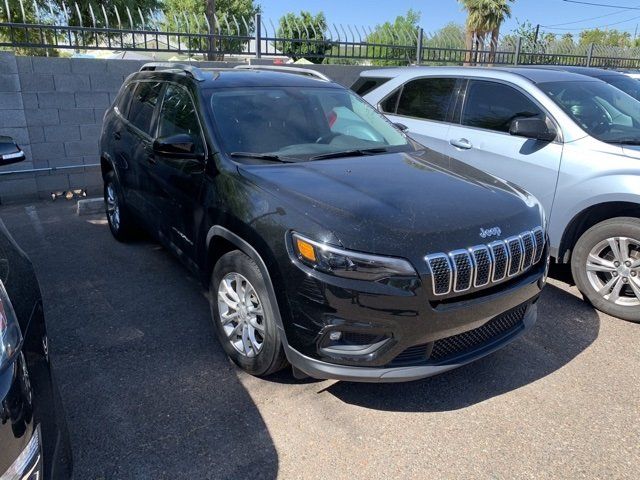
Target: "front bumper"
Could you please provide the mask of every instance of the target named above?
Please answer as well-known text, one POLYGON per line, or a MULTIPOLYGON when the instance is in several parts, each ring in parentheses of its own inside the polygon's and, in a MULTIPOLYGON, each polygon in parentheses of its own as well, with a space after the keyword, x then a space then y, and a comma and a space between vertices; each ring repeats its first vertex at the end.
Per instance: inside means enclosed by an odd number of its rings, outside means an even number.
POLYGON ((454 369, 483 357, 503 347, 517 338, 534 325, 537 318, 537 305, 533 303, 526 307, 526 312, 521 322, 512 329, 486 343, 480 345, 476 348, 466 352, 446 362, 435 364, 382 368, 341 365, 330 363, 303 355, 291 347, 287 347, 287 356, 289 360, 295 367, 311 377, 319 379, 332 379, 359 382, 380 383, 406 382, 429 377, 454 369))

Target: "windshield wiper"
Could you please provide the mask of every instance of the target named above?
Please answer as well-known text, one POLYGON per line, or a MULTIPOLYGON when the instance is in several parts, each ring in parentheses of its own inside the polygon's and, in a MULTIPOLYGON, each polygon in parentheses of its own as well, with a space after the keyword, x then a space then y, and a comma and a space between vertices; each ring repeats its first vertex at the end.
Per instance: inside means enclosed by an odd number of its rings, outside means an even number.
POLYGON ((384 153, 388 151, 388 149, 383 147, 376 147, 378 148, 361 149, 357 149, 334 152, 327 153, 314 156, 310 157, 309 160, 317 160, 335 158, 355 156, 360 156, 373 155, 379 153, 384 153))
POLYGON ((640 139, 620 139, 622 140, 617 140, 608 142, 608 143, 619 144, 623 145, 640 146, 640 139))
POLYGON ((273 161, 277 161, 285 163, 290 163, 293 161, 283 157, 273 154, 253 152, 233 152, 228 155, 231 157, 237 157, 252 158, 273 161))

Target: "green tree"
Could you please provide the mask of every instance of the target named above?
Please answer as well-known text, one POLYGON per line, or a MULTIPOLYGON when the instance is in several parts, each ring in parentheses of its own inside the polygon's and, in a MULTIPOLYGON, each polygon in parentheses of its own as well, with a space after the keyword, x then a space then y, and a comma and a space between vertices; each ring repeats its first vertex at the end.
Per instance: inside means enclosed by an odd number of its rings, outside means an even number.
POLYGON ((324 55, 332 49, 332 43, 325 38, 325 33, 327 29, 327 24, 325 16, 323 12, 314 15, 307 11, 301 11, 299 15, 290 12, 280 18, 277 37, 281 39, 291 39, 291 41, 278 42, 276 46, 285 54, 296 60, 301 58, 305 58, 315 63, 322 63, 324 55))
POLYGON ((405 65, 415 59, 416 48, 417 46, 416 41, 413 37, 418 28, 418 24, 420 20, 420 13, 410 8, 406 15, 396 17, 393 23, 387 22, 381 25, 377 25, 370 35, 368 35, 366 40, 368 44, 373 44, 368 53, 376 59, 372 61, 373 65, 386 66, 405 65))
MULTIPOLYGON (((165 16, 165 27, 173 32, 208 33, 207 21, 215 34, 220 30, 222 36, 251 36, 253 31, 255 14, 260 12, 260 7, 251 0, 162 0, 162 5, 165 16)), ((211 45, 211 49, 207 54, 207 60, 223 60, 224 54, 220 52, 241 52, 247 41, 219 38, 211 45)), ((190 48, 197 50, 207 50, 206 38, 190 38, 190 48)))
MULTIPOLYGON (((101 28, 109 26, 117 28, 121 24, 123 28, 138 28, 150 21, 159 5, 159 0, 110 0, 103 10, 97 3, 86 0, 77 0, 78 10, 73 2, 58 0, 47 0, 23 1, 21 6, 20 0, 7 0, 12 23, 41 24, 63 24, 67 23, 71 26, 96 27, 101 28), (127 7, 131 15, 131 21, 127 12, 127 7), (63 4, 67 7, 66 14, 63 8, 63 4)), ((81 50, 84 45, 95 45, 107 40, 106 34, 87 31, 83 32, 75 31, 69 36, 63 33, 58 34, 53 29, 43 29, 42 33, 46 42, 50 44, 55 44, 57 34, 62 43, 70 41, 77 45, 77 49, 81 50)), ((6 37, 17 43, 39 38, 41 31, 27 28, 26 30, 15 28, 10 32, 8 28, 3 29, 0 36, 6 37)), ((58 55, 56 49, 20 48, 15 50, 20 54, 39 55, 58 55)), ((1 18, 8 19, 8 15, 5 6, 0 14, 1 18)))
POLYGON ((601 30, 597 28, 596 29, 584 30, 579 33, 579 45, 588 45, 592 43, 597 45, 621 47, 629 47, 633 45, 631 34, 627 32, 620 31, 615 29, 611 30, 601 30))
POLYGON ((484 43, 487 35, 490 35, 490 49, 489 62, 495 61, 495 56, 496 48, 498 43, 500 27, 504 20, 511 16, 511 8, 510 4, 515 0, 459 0, 463 7, 467 11, 465 48, 470 51, 470 55, 466 58, 471 61, 477 60, 477 52, 484 43))
MULTIPOLYGON (((423 44, 426 48, 441 48, 461 50, 465 48, 465 27, 454 22, 450 22, 430 36, 423 44)), ((438 61, 432 63, 435 65, 461 64, 458 58, 457 52, 438 51, 437 57, 438 61)), ((428 61, 428 52, 425 56, 428 61)))

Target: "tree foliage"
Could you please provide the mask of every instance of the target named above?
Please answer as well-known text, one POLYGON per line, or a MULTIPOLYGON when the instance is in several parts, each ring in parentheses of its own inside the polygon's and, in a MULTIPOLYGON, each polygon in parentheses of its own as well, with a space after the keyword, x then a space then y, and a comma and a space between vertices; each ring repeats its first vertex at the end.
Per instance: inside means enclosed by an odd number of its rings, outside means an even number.
MULTIPOLYGON (((484 45, 487 35, 490 35, 490 61, 493 61, 498 43, 500 28, 505 19, 511 17, 511 8, 510 4, 516 0, 459 0, 463 7, 467 11, 466 28, 466 39, 465 43, 467 50, 480 50, 484 45)), ((468 60, 474 61, 475 53, 468 58, 468 60)))
POLYGON ((417 43, 413 38, 413 47, 409 39, 416 33, 421 16, 420 12, 410 9, 405 16, 399 16, 392 22, 387 22, 376 26, 372 33, 365 40, 372 45, 370 54, 376 59, 371 62, 375 65, 386 66, 405 65, 415 59, 417 43))
POLYGON ((252 0, 217 0, 213 2, 208 2, 201 0, 162 0, 166 28, 173 32, 208 33, 210 27, 214 34, 220 33, 222 37, 216 38, 211 46, 205 45, 206 38, 193 38, 189 39, 190 48, 203 50, 210 47, 211 51, 207 56, 207 60, 221 60, 225 57, 220 51, 241 53, 248 40, 224 38, 224 36, 243 36, 247 37, 253 34, 255 14, 260 12, 260 7, 252 0), (215 12, 215 17, 210 13, 215 12))
POLYGON ((609 30, 601 30, 597 28, 596 29, 584 30, 579 33, 579 45, 588 45, 592 43, 597 45, 621 47, 629 47, 633 45, 631 34, 628 32, 620 31, 615 29, 609 30))
POLYGON ((280 18, 278 30, 277 34, 278 38, 290 39, 293 41, 278 42, 276 48, 286 55, 296 60, 304 58, 315 63, 322 63, 324 54, 332 49, 332 43, 325 38, 325 33, 327 29, 327 23, 323 11, 315 15, 307 11, 301 11, 299 15, 291 12, 280 18))

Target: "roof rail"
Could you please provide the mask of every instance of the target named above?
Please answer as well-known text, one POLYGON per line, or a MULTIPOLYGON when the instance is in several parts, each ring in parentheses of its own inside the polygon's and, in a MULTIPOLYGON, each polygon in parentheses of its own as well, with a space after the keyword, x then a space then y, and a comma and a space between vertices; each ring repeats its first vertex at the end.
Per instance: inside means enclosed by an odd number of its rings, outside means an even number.
POLYGON ((332 82, 332 79, 320 72, 310 69, 298 67, 294 67, 273 65, 239 65, 233 68, 236 69, 263 70, 277 71, 294 74, 309 76, 323 81, 332 82))
POLYGON ((170 70, 179 70, 193 77, 197 81, 204 81, 205 77, 202 70, 195 66, 187 64, 164 62, 153 62, 151 63, 147 63, 142 66, 139 71, 147 71, 170 70))

